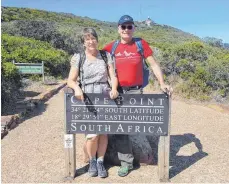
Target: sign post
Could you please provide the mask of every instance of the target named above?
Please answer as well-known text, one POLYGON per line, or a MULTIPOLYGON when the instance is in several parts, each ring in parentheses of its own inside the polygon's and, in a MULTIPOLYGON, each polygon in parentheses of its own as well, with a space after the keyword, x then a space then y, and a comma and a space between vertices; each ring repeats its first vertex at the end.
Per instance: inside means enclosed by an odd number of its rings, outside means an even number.
MULTIPOLYGON (((170 100, 167 94, 120 94, 115 100, 111 100, 108 95, 102 94, 85 94, 85 98, 84 102, 77 100, 74 96, 73 90, 69 88, 65 88, 65 126, 66 130, 65 141, 66 156, 69 157, 75 150, 75 133, 92 134, 130 134, 155 135, 160 136, 158 155, 158 159, 159 177, 160 181, 169 181, 169 159, 170 133, 170 100)), ((67 164, 67 177, 75 177, 75 153, 72 157, 66 160, 67 164), (70 167, 71 172, 68 171, 70 167), (72 167, 69 166, 74 166, 74 170, 72 167)))
POLYGON ((42 63, 15 63, 14 59, 13 62, 13 64, 17 67, 20 73, 25 74, 42 74, 43 83, 45 81, 44 74, 44 64, 43 60, 42 63))
POLYGON ((170 135, 171 117, 171 100, 169 100, 169 112, 168 131, 169 129, 168 134, 167 136, 161 136, 159 137, 158 150, 158 171, 159 181, 162 182, 169 182, 169 164, 170 146, 170 135))

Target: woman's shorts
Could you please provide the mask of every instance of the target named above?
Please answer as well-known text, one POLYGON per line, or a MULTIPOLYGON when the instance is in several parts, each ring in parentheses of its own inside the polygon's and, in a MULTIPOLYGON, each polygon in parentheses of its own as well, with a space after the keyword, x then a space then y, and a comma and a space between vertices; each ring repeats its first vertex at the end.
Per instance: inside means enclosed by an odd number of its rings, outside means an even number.
POLYGON ((94 137, 98 136, 98 134, 86 134, 86 139, 90 139, 94 137))

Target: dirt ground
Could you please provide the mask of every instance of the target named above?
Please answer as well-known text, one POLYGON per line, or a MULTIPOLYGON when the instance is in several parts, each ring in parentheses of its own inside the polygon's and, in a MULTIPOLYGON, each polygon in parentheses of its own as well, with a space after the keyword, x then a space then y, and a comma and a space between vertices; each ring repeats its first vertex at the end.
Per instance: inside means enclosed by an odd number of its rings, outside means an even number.
MULTIPOLYGON (((170 180, 174 183, 200 183, 204 182, 211 183, 220 183, 229 182, 228 172, 229 166, 229 125, 229 113, 198 104, 194 104, 188 103, 174 99, 172 102, 171 138, 170 167, 170 180)), ((2 155, 1 156, 1 167, 2 183, 62 183, 67 181, 63 180, 65 176, 64 134, 64 108, 63 104, 64 100, 63 89, 49 100, 45 104, 41 105, 27 117, 25 121, 20 124, 15 129, 11 130, 7 136, 2 139, 1 144, 2 155)), ((86 172, 87 164, 83 163, 83 153, 82 148, 84 141, 84 135, 81 134, 76 136, 76 157, 77 161, 76 166, 77 176, 72 183, 158 183, 157 165, 142 166, 137 168, 124 178, 117 176, 117 166, 107 166, 109 177, 104 179, 98 178, 89 178, 86 172)))
POLYGON ((11 115, 20 113, 25 104, 33 98, 52 89, 53 89, 63 82, 65 80, 58 80, 50 77, 46 77, 46 79, 45 83, 42 81, 34 81, 30 79, 23 78, 22 82, 23 86, 20 90, 20 95, 18 96, 16 101, 8 107, 6 112, 4 114, 0 114, 3 116, 7 115, 11 115))

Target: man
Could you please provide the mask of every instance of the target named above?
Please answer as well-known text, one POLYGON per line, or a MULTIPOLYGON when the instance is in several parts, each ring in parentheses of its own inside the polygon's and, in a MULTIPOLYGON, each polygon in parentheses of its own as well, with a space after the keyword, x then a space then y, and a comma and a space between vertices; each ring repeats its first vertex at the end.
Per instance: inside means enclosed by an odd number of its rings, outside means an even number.
MULTIPOLYGON (((118 78, 119 85, 119 89, 118 89, 120 93, 131 94, 142 94, 143 80, 143 66, 142 57, 140 53, 138 52, 138 48, 133 37, 135 29, 133 18, 128 15, 122 16, 118 22, 118 32, 120 35, 120 41, 116 48, 114 53, 116 69, 116 73, 118 78)), ((129 140, 128 135, 115 135, 116 137, 118 147, 117 148, 118 153, 118 157, 121 162, 121 166, 118 171, 118 175, 122 177, 128 175, 129 171, 133 169, 133 161, 134 159, 132 151, 132 146, 129 140)), ((141 39, 141 43, 144 51, 143 55, 147 62, 150 66, 159 82, 162 90, 170 95, 172 92, 172 88, 164 83, 163 75, 159 65, 153 58, 153 51, 145 40, 141 39)), ((105 50, 111 53, 114 42, 113 42, 105 46, 103 50, 105 50)))

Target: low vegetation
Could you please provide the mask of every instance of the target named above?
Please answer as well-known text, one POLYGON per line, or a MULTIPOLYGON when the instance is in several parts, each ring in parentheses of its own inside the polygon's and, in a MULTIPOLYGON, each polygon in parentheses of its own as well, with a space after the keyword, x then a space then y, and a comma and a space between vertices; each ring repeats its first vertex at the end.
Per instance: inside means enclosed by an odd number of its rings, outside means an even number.
MULTIPOLYGON (((45 61, 45 73, 52 76, 65 78, 69 70, 69 59, 73 53, 82 51, 82 45, 80 41, 79 36, 83 27, 91 27, 95 28, 99 36, 99 48, 101 49, 106 44, 113 40, 117 40, 119 37, 117 32, 116 23, 94 20, 87 17, 81 17, 70 14, 50 12, 25 8, 20 8, 2 7, 2 46, 2 64, 1 68, 2 86, 2 106, 4 107, 16 99, 9 98, 9 94, 16 97, 19 92, 21 77, 14 65, 12 63, 13 59, 17 62, 29 62, 33 63, 45 61)), ((221 40, 208 37, 203 40, 195 36, 177 29, 169 26, 156 24, 150 27, 145 26, 143 23, 136 22, 137 26, 136 36, 147 40, 154 51, 154 55, 160 63, 166 76, 165 79, 170 82, 175 86, 175 91, 186 98, 194 98, 200 100, 210 100, 214 99, 220 102, 224 102, 229 100, 229 50, 227 50, 221 40)), ((154 76, 150 80, 153 85, 154 76)))

